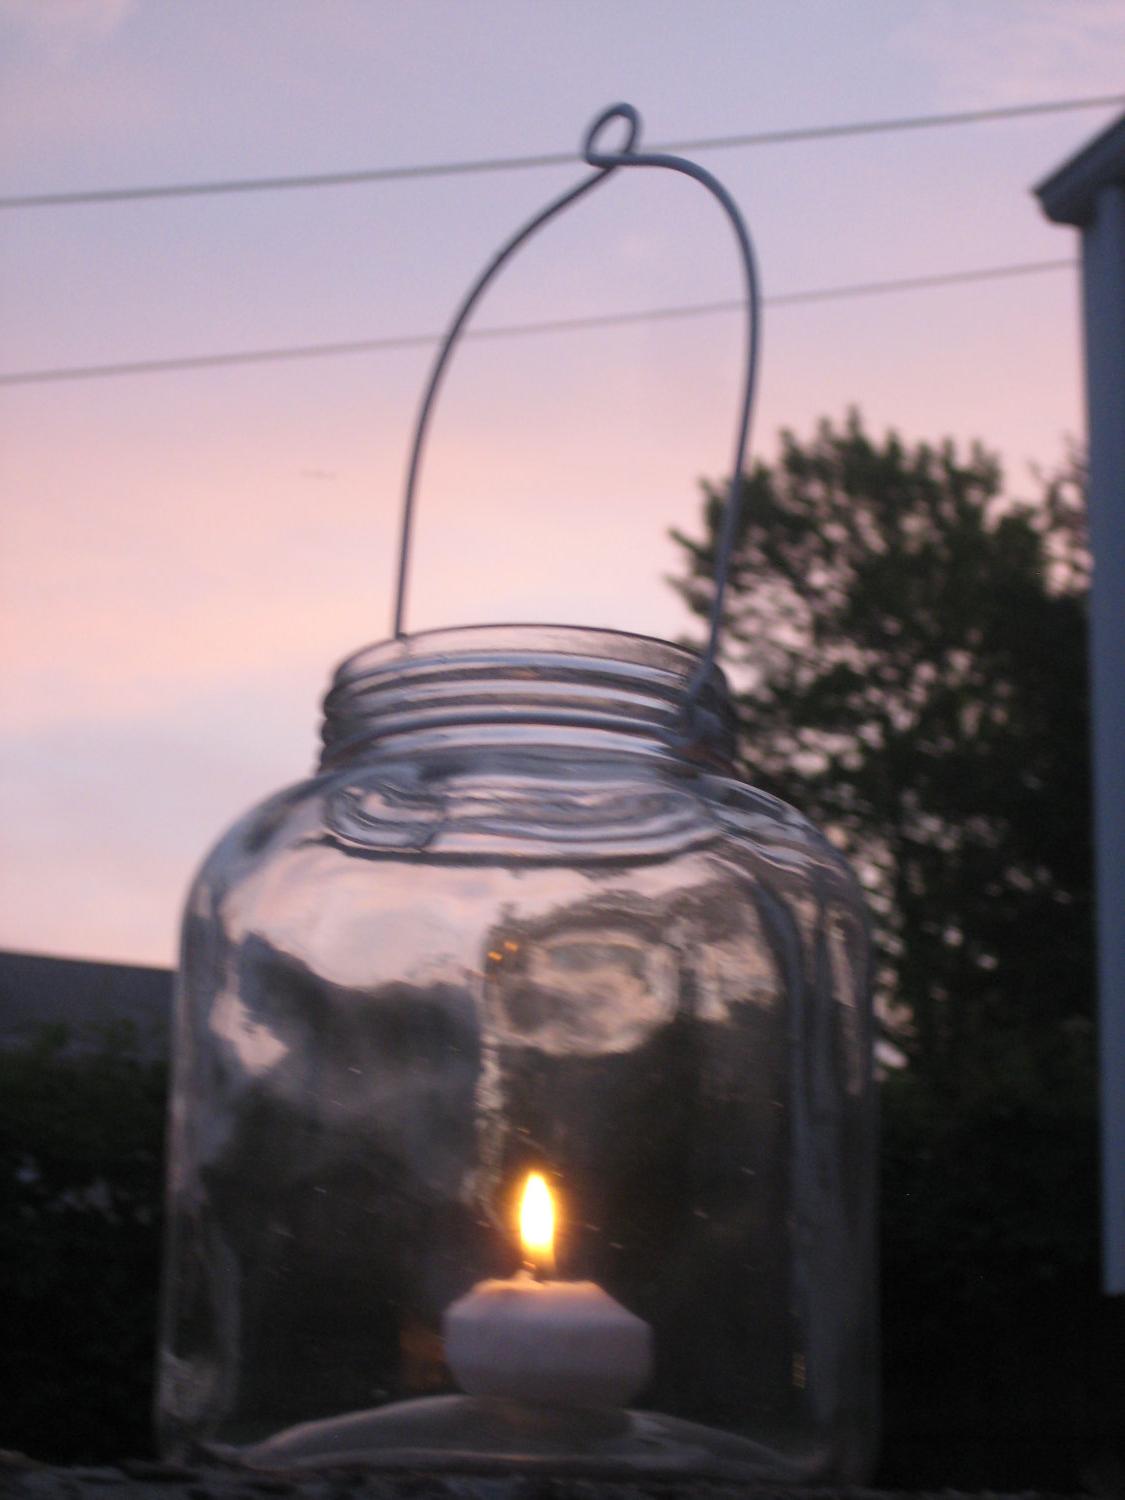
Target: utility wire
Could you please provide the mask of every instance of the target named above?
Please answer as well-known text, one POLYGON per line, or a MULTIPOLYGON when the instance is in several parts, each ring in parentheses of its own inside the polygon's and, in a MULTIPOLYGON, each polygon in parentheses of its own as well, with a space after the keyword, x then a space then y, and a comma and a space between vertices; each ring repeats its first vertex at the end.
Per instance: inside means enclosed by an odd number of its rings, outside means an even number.
MULTIPOLYGON (((379 338, 277 347, 95 365, 61 367, 0 373, 0 386, 43 384, 276 362, 432 346, 441 342, 442 334, 409 334, 379 338)), ((1026 262, 935 274, 801 290, 763 298, 764 305, 779 307, 1004 279, 1076 267, 1079 263, 1071 258, 1026 262)), ((493 339, 680 319, 744 310, 744 302, 738 299, 469 329, 461 336, 466 339, 493 339)))
MULTIPOLYGON (((575 161, 574 151, 331 172, 18 195, 0 197, 0 209, 53 207, 282 190, 349 186, 365 183, 486 173, 569 164, 575 161)), ((661 151, 700 151, 780 144, 949 126, 1105 107, 1125 103, 1124 93, 974 110, 773 130, 663 142, 650 149, 661 151)))

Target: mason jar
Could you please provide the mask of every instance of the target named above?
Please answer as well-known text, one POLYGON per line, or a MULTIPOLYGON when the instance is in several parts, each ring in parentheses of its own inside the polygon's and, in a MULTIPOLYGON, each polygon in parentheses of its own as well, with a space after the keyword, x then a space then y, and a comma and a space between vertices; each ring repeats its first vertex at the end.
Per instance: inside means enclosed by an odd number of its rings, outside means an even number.
POLYGON ((873 1116, 868 925, 857 882, 845 860, 797 811, 737 779, 732 703, 722 673, 710 672, 687 736, 682 710, 696 655, 645 636, 571 627, 509 626, 441 630, 366 648, 341 664, 325 701, 322 757, 317 775, 269 798, 231 827, 208 856, 187 898, 178 986, 159 1387, 159 1429, 169 1456, 219 1451, 270 1467, 346 1455, 370 1464, 544 1466, 591 1473, 680 1473, 774 1480, 862 1479, 877 1428, 873 1279, 873 1116), (442 1334, 447 1311, 477 1284, 514 1275, 513 1192, 531 1168, 553 1185, 560 1203, 556 1277, 596 1285, 651 1330, 651 1373, 630 1409, 563 1418, 540 1403, 459 1395, 442 1334))

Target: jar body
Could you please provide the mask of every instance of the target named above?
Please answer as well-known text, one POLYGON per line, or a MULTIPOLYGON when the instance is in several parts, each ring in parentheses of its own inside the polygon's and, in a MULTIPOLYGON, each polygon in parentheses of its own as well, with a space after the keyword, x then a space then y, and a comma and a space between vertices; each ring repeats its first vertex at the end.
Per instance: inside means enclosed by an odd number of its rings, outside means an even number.
MULTIPOLYGON (((689 758, 596 717, 588 698, 619 693, 576 630, 545 652, 506 645, 511 676, 490 661, 473 676, 446 636, 481 640, 470 631, 444 634, 434 669, 400 701, 393 670, 378 683, 397 733, 367 732, 371 707, 320 776, 265 803, 230 830, 206 862, 188 900, 179 986, 159 1401, 162 1443, 173 1454, 216 1442, 246 1448, 295 1425, 432 1398, 456 1390, 442 1353, 442 1313, 480 1280, 511 1276, 521 1257, 512 1232, 514 1190, 531 1167, 556 1184, 561 1207, 558 1276, 595 1282, 653 1329, 654 1369, 640 1406, 754 1444, 746 1477, 862 1478, 871 1459, 876 1420, 873 1282, 873 1112, 866 919, 853 875, 838 854, 794 811, 733 779, 716 756, 689 758), (480 694, 549 702, 489 723, 480 694), (443 722, 415 723, 419 694, 443 722)), ((649 659, 628 677, 627 692, 655 702, 649 659)), ((599 639, 628 661, 637 637, 599 639)), ((502 1434, 487 1445, 499 1464, 508 1456, 502 1434)), ((422 636, 412 643, 412 669, 427 658, 422 636)))

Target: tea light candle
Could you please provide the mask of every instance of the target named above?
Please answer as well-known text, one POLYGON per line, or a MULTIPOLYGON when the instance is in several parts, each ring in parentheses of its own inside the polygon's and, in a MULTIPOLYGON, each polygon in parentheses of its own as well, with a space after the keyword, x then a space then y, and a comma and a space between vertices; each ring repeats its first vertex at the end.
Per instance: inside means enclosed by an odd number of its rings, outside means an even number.
POLYGON ((446 1310, 444 1324, 446 1360, 460 1387, 469 1394, 560 1407, 622 1407, 650 1378, 652 1341, 651 1326, 625 1309, 594 1282, 540 1279, 543 1273, 554 1269, 554 1207, 547 1184, 539 1173, 530 1174, 521 1202, 519 1231, 529 1266, 509 1279, 484 1280, 446 1310))

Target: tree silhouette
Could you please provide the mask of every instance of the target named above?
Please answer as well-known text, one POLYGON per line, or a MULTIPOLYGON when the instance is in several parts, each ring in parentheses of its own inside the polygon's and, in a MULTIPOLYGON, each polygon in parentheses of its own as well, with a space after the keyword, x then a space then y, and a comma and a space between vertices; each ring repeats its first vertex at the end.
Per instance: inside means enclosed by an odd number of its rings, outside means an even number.
MULTIPOLYGON (((887 1028, 918 1074, 964 1087, 965 1070, 1016 1038, 1035 1047, 1069 1016, 1087 1023, 1092 1013, 1093 965, 1086 666, 1086 601, 1089 567, 1084 538, 1081 470, 1076 461, 1047 483, 1037 506, 1004 499, 999 463, 978 446, 962 459, 951 444, 906 446, 894 435, 874 442, 854 412, 839 429, 824 421, 808 444, 783 433, 780 459, 750 473, 731 576, 725 658, 739 691, 747 777, 800 808, 844 847, 860 871, 881 931, 880 1001, 887 1028)), ((674 585, 697 613, 708 611, 717 522, 725 493, 706 485, 703 538, 674 533, 688 568, 674 585)))
MULTIPOLYGON (((724 664, 737 689, 745 776, 814 819, 851 857, 870 896, 881 960, 876 993, 884 1031, 901 1055, 883 1080, 882 1210, 885 1484, 1070 1485, 1113 1466, 1114 1435, 1125 1401, 1124 1310, 1098 1294, 1093 914, 1086 641, 1089 564, 1084 528, 1084 473, 1076 457, 1045 479, 1035 504, 1007 498, 998 461, 985 451, 871 438, 854 412, 839 427, 823 420, 808 442, 784 432, 777 463, 750 472, 731 571, 724 664)), ((672 583, 697 614, 709 613, 716 537, 727 487, 705 484, 701 535, 676 534, 685 569, 672 583)))

